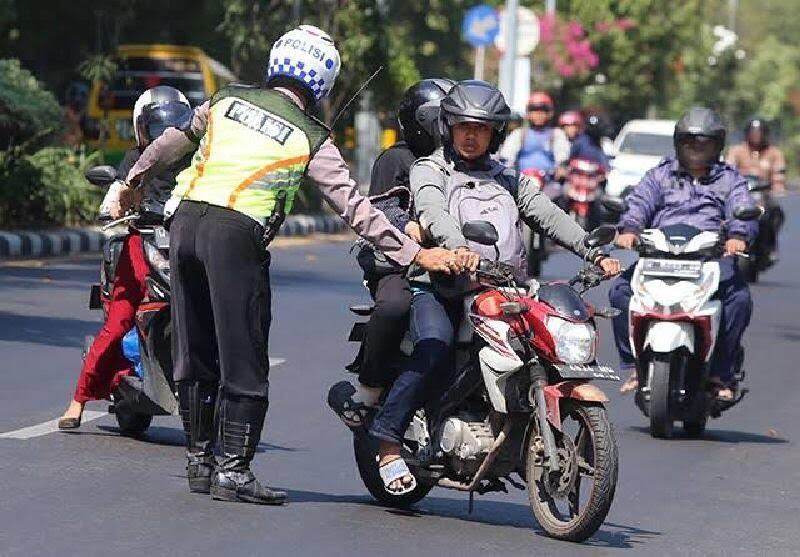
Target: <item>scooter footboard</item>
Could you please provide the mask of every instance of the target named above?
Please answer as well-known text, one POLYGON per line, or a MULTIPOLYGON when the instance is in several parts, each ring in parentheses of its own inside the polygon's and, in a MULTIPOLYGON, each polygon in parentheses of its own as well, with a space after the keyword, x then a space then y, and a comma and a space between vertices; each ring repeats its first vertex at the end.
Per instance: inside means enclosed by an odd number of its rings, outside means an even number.
POLYGON ((586 402, 605 403, 609 400, 606 394, 599 388, 593 384, 587 382, 577 381, 564 381, 562 382, 544 387, 545 402, 547 407, 547 414, 548 420, 556 429, 561 430, 561 407, 562 399, 571 399, 586 402))

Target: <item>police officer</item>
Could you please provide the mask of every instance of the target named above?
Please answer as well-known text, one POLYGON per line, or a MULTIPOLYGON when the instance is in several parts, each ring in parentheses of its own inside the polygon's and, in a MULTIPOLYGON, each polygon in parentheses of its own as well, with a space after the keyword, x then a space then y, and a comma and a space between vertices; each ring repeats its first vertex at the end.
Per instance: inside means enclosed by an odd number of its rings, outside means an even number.
POLYGON ((268 404, 268 366, 267 343, 270 321, 269 253, 266 247, 291 205, 302 178, 307 175, 320 189, 323 196, 352 228, 400 265, 415 263, 444 272, 461 270, 455 257, 446 250, 425 250, 389 223, 357 189, 337 148, 329 138, 330 130, 307 112, 329 94, 340 68, 340 57, 330 36, 314 26, 302 25, 279 38, 270 50, 265 87, 228 86, 195 111, 191 126, 185 130, 170 129, 148 148, 127 177, 133 188, 151 170, 175 157, 196 150, 192 165, 180 175, 172 197, 180 201, 171 223, 170 260, 173 284, 172 301, 175 374, 187 443, 189 490, 210 493, 215 499, 281 505, 287 494, 264 487, 249 469, 261 435, 268 404), (219 385, 218 428, 221 433, 222 459, 217 463, 214 456, 215 398, 219 385))

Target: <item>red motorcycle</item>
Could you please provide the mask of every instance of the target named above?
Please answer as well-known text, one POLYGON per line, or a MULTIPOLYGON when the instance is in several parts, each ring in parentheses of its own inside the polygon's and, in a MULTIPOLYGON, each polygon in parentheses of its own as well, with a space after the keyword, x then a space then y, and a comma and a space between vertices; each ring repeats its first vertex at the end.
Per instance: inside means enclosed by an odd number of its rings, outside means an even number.
POLYGON ((581 158, 573 158, 569 163, 565 194, 566 200, 566 206, 565 211, 575 218, 576 222, 584 229, 590 230, 599 224, 597 201, 601 194, 606 175, 604 167, 597 162, 581 158))

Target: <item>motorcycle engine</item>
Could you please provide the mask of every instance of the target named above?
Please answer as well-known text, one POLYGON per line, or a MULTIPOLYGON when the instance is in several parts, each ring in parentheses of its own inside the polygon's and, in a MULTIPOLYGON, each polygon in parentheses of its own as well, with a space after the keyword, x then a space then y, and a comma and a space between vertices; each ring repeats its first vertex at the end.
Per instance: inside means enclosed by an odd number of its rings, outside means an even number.
POLYGON ((495 440, 490 424, 485 422, 465 421, 457 417, 449 417, 442 426, 440 441, 440 448, 446 454, 452 457, 452 464, 455 471, 459 474, 474 474, 477 470, 484 457, 490 450, 495 440))

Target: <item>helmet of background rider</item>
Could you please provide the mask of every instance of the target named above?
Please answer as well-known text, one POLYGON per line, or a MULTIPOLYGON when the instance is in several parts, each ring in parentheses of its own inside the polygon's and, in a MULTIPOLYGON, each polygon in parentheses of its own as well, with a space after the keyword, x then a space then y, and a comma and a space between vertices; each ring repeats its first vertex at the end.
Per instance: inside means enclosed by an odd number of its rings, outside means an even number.
POLYGON ((554 110, 554 104, 550 95, 543 91, 535 91, 529 96, 526 107, 526 118, 529 124, 533 127, 539 129, 549 126, 554 110))
POLYGON ((274 44, 270 52, 266 76, 266 84, 270 86, 279 86, 287 81, 294 85, 299 85, 306 94, 309 104, 317 104, 331 92, 341 66, 341 59, 332 39, 327 33, 312 25, 302 25, 282 35, 274 44))
POLYGON ((136 101, 133 112, 133 122, 135 139, 138 147, 143 149, 158 137, 168 128, 173 127, 184 130, 190 125, 193 113, 191 106, 184 94, 175 88, 167 86, 158 86, 145 91, 136 101))
POLYGON ((399 124, 402 130, 404 139, 415 156, 421 157, 430 155, 440 143, 438 124, 440 103, 455 83, 450 79, 425 79, 411 86, 404 94, 399 106, 397 115, 399 124))
POLYGON ((448 146, 452 146, 452 126, 462 122, 479 122, 491 125, 494 131, 493 137, 488 150, 489 155, 495 153, 504 139, 510 114, 510 109, 500 91, 492 85, 484 81, 474 80, 467 80, 456 83, 441 101, 440 110, 439 129, 443 143, 448 146))
POLYGON ((676 154, 680 164, 685 169, 693 169, 708 168, 718 161, 725 143, 726 129, 719 115, 714 111, 704 107, 693 107, 680 118, 676 125, 673 138, 676 154))
POLYGON ((769 146, 769 126, 767 122, 761 118, 756 116, 748 120, 744 130, 745 140, 751 149, 762 150, 769 146))
POLYGON ((584 132, 595 144, 600 145, 601 139, 609 133, 609 124, 601 115, 595 114, 588 114, 583 124, 584 132))

